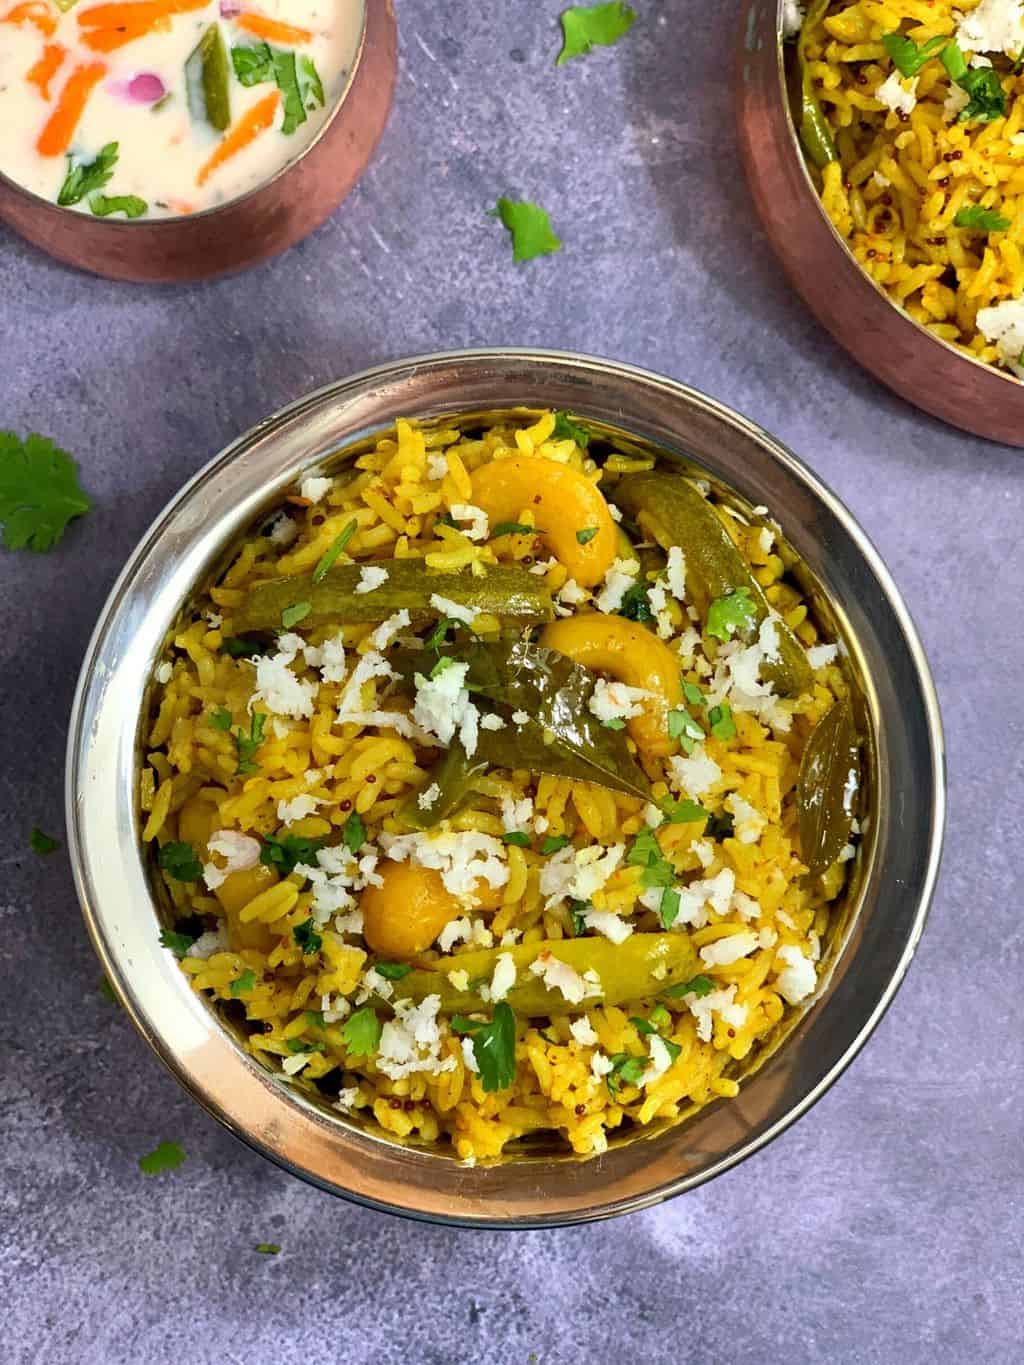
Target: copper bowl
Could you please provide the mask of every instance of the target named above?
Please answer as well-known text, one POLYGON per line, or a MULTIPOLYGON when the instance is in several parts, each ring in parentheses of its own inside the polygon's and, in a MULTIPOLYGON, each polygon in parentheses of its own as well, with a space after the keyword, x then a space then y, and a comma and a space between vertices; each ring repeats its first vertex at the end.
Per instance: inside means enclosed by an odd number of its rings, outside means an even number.
POLYGON ((49 254, 70 265, 115 280, 149 283, 176 283, 204 279, 249 267, 291 248, 318 227, 337 209, 367 166, 387 122, 397 74, 397 29, 392 0, 366 0, 363 34, 347 85, 321 130, 302 153, 256 189, 225 204, 187 217, 126 221, 94 218, 56 205, 28 192, 0 173, 0 220, 49 254))
POLYGON ((129 1014, 158 1056, 200 1104, 255 1149, 318 1186, 370 1206, 433 1221, 492 1227, 535 1227, 589 1221, 648 1206, 707 1180, 759 1149, 808 1109, 857 1054, 886 1009, 914 955, 937 874, 945 807, 941 725, 926 662, 905 608, 876 552, 843 505, 796 457, 754 424, 716 402, 672 380, 611 361, 552 352, 505 350, 456 353, 398 361, 332 384, 261 423, 222 452, 181 490, 142 539, 107 600, 83 664, 69 730, 66 792, 69 853, 86 922, 105 971, 129 1014), (344 1120, 314 1096, 259 1063, 188 981, 158 938, 164 902, 141 844, 138 781, 155 660, 198 585, 304 473, 350 458, 359 445, 393 429, 396 417, 470 425, 522 412, 528 408, 570 408, 594 430, 629 448, 655 449, 682 471, 699 471, 749 505, 768 504, 807 576, 806 590, 844 645, 869 750, 864 842, 822 965, 821 988, 744 1081, 737 1099, 712 1103, 683 1121, 612 1139, 605 1155, 579 1159, 551 1141, 469 1169, 444 1149, 425 1149, 384 1137, 366 1121, 344 1120))
POLYGON ((1024 386, 1015 378, 969 356, 931 334, 889 299, 863 270, 826 215, 807 168, 791 114, 786 87, 781 30, 782 0, 743 0, 739 37, 736 91, 739 142, 757 212, 788 277, 819 321, 859 363, 905 399, 944 421, 987 439, 1024 447, 1024 386))

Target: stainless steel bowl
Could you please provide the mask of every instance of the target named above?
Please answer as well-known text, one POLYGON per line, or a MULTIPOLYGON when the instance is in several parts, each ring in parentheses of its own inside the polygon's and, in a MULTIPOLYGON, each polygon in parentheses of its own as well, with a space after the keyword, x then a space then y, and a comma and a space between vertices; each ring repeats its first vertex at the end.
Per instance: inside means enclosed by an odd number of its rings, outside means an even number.
POLYGON ((336 383, 295 403, 240 438, 192 479, 149 529, 112 591, 85 657, 70 726, 67 778, 69 848, 84 915, 102 964, 139 1030, 188 1091, 235 1134, 291 1171, 361 1203, 430 1220, 480 1226, 536 1227, 592 1220, 647 1206, 696 1185, 755 1152, 813 1104, 858 1052, 885 1010, 909 965, 922 930, 938 868, 944 810, 941 722, 926 662, 908 613, 875 550, 842 504, 797 458, 753 423, 680 383, 624 365, 582 356, 522 350, 453 353, 396 362, 336 383), (142 723, 154 663, 184 603, 225 552, 307 470, 343 447, 377 436, 403 415, 425 419, 505 411, 519 406, 570 409, 629 443, 653 446, 772 510, 847 648, 872 752, 869 830, 822 992, 732 1101, 719 1101, 684 1121, 586 1160, 547 1152, 469 1169, 447 1156, 397 1145, 332 1115, 255 1060, 222 1025, 158 942, 158 904, 141 849, 137 793, 142 723))
POLYGON ((744 0, 740 21, 736 89, 739 142, 756 208, 772 246, 793 285, 821 323, 861 365, 905 399, 946 422, 986 438, 1015 446, 1024 446, 1024 386, 1012 376, 971 357, 930 333, 890 300, 862 268, 827 217, 807 168, 792 119, 786 88, 781 37, 782 0, 744 0))
POLYGON ((114 280, 153 283, 176 283, 204 279, 252 266, 290 248, 320 226, 341 204, 368 165, 388 118, 397 71, 397 32, 392 0, 367 0, 362 36, 347 84, 322 129, 300 155, 250 192, 195 215, 130 221, 98 218, 45 201, 0 173, 0 220, 38 247, 67 264, 114 280))

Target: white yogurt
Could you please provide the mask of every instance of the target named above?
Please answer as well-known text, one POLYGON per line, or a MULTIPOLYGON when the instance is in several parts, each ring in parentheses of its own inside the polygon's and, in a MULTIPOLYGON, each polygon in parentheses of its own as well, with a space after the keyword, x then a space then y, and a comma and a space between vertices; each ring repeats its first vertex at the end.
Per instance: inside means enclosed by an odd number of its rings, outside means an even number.
MULTIPOLYGON (((97 0, 78 0, 76 7, 62 14, 51 0, 30 0, 32 18, 0 23, 0 172, 35 194, 56 203, 71 169, 94 163, 101 150, 114 142, 118 151, 108 183, 86 191, 73 207, 87 215, 108 206, 110 197, 130 197, 145 204, 145 218, 204 211, 241 195, 268 179, 300 154, 317 135, 347 84, 362 32, 365 0, 179 0, 202 6, 164 19, 162 26, 108 52, 87 45, 98 29, 88 12, 97 10, 97 0), (184 67, 200 40, 213 24, 218 24, 228 50, 230 123, 225 133, 211 126, 194 105, 191 111, 184 67), (41 154, 40 141, 76 68, 102 65, 102 74, 89 94, 66 151, 41 154), (256 106, 266 109, 278 98, 268 126, 242 149, 205 174, 203 168, 256 106), (266 40, 279 56, 280 80, 274 77, 274 64, 261 63, 269 78, 247 87, 240 82, 231 54, 233 49, 259 49, 266 40), (284 130, 291 53, 303 78, 305 120, 287 135, 284 130), (58 46, 66 51, 49 84, 49 99, 29 75, 58 46), (265 39, 245 27, 254 17, 278 22, 310 34, 265 39), (308 62, 322 85, 325 103, 319 107, 308 62), (131 93, 146 95, 149 102, 136 102, 131 93)), ((0 17, 17 10, 17 0, 0 0, 0 17)), ((132 212, 144 215, 133 201, 132 212)))

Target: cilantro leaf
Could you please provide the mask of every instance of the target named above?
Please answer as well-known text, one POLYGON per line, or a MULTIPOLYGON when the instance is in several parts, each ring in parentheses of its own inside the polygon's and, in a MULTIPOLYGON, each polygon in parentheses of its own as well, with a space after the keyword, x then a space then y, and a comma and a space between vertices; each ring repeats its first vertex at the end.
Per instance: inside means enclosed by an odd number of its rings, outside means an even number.
POLYGON ((321 1041, 312 1041, 301 1038, 293 1038, 288 1040, 287 1046, 290 1052, 294 1054, 303 1053, 323 1053, 325 1050, 325 1044, 321 1041))
POLYGON ((670 1013, 664 1005, 658 1004, 651 1011, 649 1018, 650 1023, 659 1029, 666 1027, 672 1022, 672 1017, 670 1013))
POLYGON ((657 1033, 657 1028, 649 1021, 640 1017, 630 1017, 629 1021, 636 1029, 640 1034, 645 1036, 657 1033))
POLYGON ((312 111, 319 107, 323 107, 325 103, 325 95, 321 79, 312 58, 303 54, 298 57, 298 77, 300 90, 303 101, 307 110, 312 111))
POLYGON ((451 618, 442 617, 424 642, 426 648, 438 651, 447 644, 448 630, 457 630, 460 623, 451 618))
POLYGON ((904 77, 911 77, 917 74, 923 65, 943 48, 949 39, 943 35, 936 36, 920 46, 910 38, 897 32, 882 35, 881 41, 893 63, 904 77))
POLYGON ((589 902, 577 899, 571 899, 568 903, 572 932, 574 937, 582 936, 586 930, 584 916, 590 908, 589 902))
POLYGON ((411 972, 412 968, 410 964, 405 963, 377 962, 374 968, 380 975, 389 980, 401 980, 411 972))
POLYGON ((238 761, 237 774, 246 775, 258 772, 260 766, 253 758, 264 741, 264 733, 267 714, 253 711, 250 722, 250 732, 248 736, 240 732, 235 735, 235 739, 238 761))
POLYGON ((348 816, 342 830, 343 841, 353 855, 357 854, 366 841, 366 830, 360 815, 354 811, 348 816))
POLYGON ((678 740, 687 753, 691 751, 694 744, 704 741, 705 734, 703 729, 684 707, 678 707, 668 712, 667 720, 667 730, 670 739, 678 740))
POLYGON ((522 534, 535 535, 540 534, 540 528, 513 521, 498 522, 490 531, 490 539, 512 534, 522 534))
POLYGON ((265 646, 260 642, 237 637, 227 637, 222 640, 220 648, 221 652, 233 658, 252 658, 265 653, 265 646))
POLYGON ((484 1091, 491 1092, 507 1088, 515 1078, 515 1016, 508 1003, 500 1002, 495 1006, 492 1022, 472 1021, 456 1014, 451 1021, 452 1031, 469 1035, 484 1091))
POLYGON ((639 622, 648 622, 654 620, 654 614, 650 606, 647 585, 640 583, 634 583, 624 594, 617 613, 627 619, 639 622))
POLYGON ((179 1144, 172 1142, 161 1142, 154 1151, 139 1159, 139 1167, 144 1175, 154 1175, 176 1169, 186 1160, 186 1154, 179 1144))
POLYGON ((195 936, 164 928, 161 932, 159 938, 161 945, 169 950, 180 959, 186 955, 188 950, 196 940, 195 936))
POLYGON ((635 11, 621 0, 589 6, 573 6, 560 15, 563 32, 563 45, 556 61, 556 66, 562 66, 573 58, 587 55, 594 46, 611 46, 618 42, 630 29, 637 17, 635 11))
POLYGON ((345 526, 328 549, 317 562, 312 574, 312 581, 315 585, 323 579, 345 549, 358 527, 357 519, 353 518, 345 526))
POLYGON ((41 831, 37 827, 33 827, 30 833, 29 842, 31 850, 39 855, 47 855, 60 847, 59 841, 41 831))
POLYGON ((544 855, 549 855, 559 851, 569 845, 570 841, 570 837, 563 835, 545 837, 541 845, 540 852, 544 855))
POLYGON ((969 104, 960 112, 957 122, 965 122, 975 117, 981 122, 990 122, 1007 114, 1006 98, 998 75, 992 67, 970 68, 958 44, 952 40, 946 44, 941 54, 941 61, 952 81, 970 95, 969 104))
POLYGON ((606 1084, 610 1095, 615 1098, 622 1084, 633 1085, 638 1084, 646 1070, 646 1059, 624 1052, 611 1055, 612 1069, 606 1076, 606 1084))
POLYGON ((305 599, 292 604, 283 609, 281 615, 281 623, 285 630, 289 630, 304 619, 312 610, 312 603, 305 599))
POLYGON ((272 1256, 278 1255, 281 1250, 281 1245, 273 1243, 260 1243, 255 1245, 255 1251, 261 1254, 272 1256))
POLYGON ((675 984, 661 993, 668 998, 680 998, 692 993, 696 998, 702 998, 712 992, 715 988, 715 983, 705 975, 698 975, 685 982, 675 984))
POLYGON ((62 538, 69 522, 89 511, 94 504, 79 486, 76 462, 49 439, 35 433, 29 434, 23 442, 12 432, 0 430, 0 521, 3 525, 3 545, 10 550, 28 548, 37 552, 47 552, 62 538))
POLYGON ((958 83, 969 70, 966 59, 963 52, 955 41, 951 40, 942 51, 940 59, 948 74, 953 81, 958 83))
POLYGON ((576 532, 576 540, 581 545, 585 545, 591 541, 598 533, 599 528, 595 526, 582 529, 576 532))
POLYGON ((230 731, 232 723, 232 717, 230 711, 226 708, 222 707, 211 713, 209 717, 209 722, 212 727, 219 731, 225 732, 230 731))
POLYGON ((248 87, 274 80, 274 71, 272 51, 268 43, 262 42, 254 45, 233 47, 231 53, 232 61, 236 77, 243 86, 248 87))
POLYGON ((671 1063, 675 1062, 681 1053, 681 1046, 670 1039, 662 1037, 661 1040, 669 1054, 671 1063))
POLYGON ((707 634, 715 637, 724 642, 728 642, 732 636, 750 629, 755 619, 755 606, 748 587, 740 587, 714 600, 709 607, 706 628, 707 634))
POLYGON ((322 83, 314 63, 307 55, 298 59, 295 52, 275 47, 264 41, 250 46, 233 47, 231 53, 233 68, 238 81, 246 88, 271 81, 276 84, 282 96, 284 115, 281 131, 284 135, 293 134, 307 119, 307 111, 324 105, 325 99, 322 83))
POLYGON ((506 831, 502 836, 503 842, 507 845, 512 845, 522 847, 529 847, 531 844, 531 837, 526 831, 506 831))
POLYGON ((626 864, 643 868, 641 880, 643 886, 648 889, 659 886, 669 887, 676 878, 672 866, 664 856, 660 843, 652 829, 644 828, 637 834, 626 858, 626 864))
POLYGON ((708 710, 708 718, 712 735, 724 742, 734 738, 737 732, 730 705, 724 701, 708 710))
POLYGON ((552 433, 551 439, 556 440, 572 439, 581 449, 585 449, 589 446, 590 436, 588 431, 572 419, 567 411, 558 411, 555 415, 555 423, 552 433))
POLYGON ((619 717, 612 717, 602 722, 603 727, 617 731, 625 729, 626 723, 624 719, 619 717))
POLYGON ((320 838, 311 838, 290 834, 279 836, 264 836, 260 856, 261 863, 277 870, 282 878, 288 876, 298 864, 314 864, 317 851, 324 846, 324 840, 320 838))
POLYGON ((371 1007, 366 1006, 351 1014, 342 1027, 342 1038, 351 1056, 367 1056, 375 1053, 379 1045, 382 1027, 375 1010, 371 1007))
POLYGON ((230 984, 230 993, 233 998, 239 998, 251 992, 255 985, 255 972, 250 968, 241 973, 239 977, 230 984))
POLYGON ((191 844, 180 841, 170 841, 160 848, 158 862, 161 869, 177 880, 187 882, 197 882, 202 874, 201 864, 191 844))
POLYGON ((322 945, 322 936, 315 931, 312 916, 305 921, 293 928, 293 939, 305 957, 319 952, 322 945))
POLYGON ((666 887, 663 891, 659 906, 658 914, 663 928, 667 930, 671 928, 678 917, 680 906, 680 893, 678 889, 671 887, 666 887))
POLYGON ((555 253, 561 249, 562 243, 553 230, 547 212, 538 205, 530 201, 515 201, 503 196, 498 199, 495 209, 489 211, 490 216, 499 218, 512 237, 514 262, 521 263, 542 255, 555 253))
POLYGON ((115 142, 105 144, 92 162, 77 162, 73 156, 67 156, 67 173, 57 198, 58 206, 69 207, 79 203, 87 194, 101 189, 111 180, 119 155, 119 145, 115 142))
POLYGON ((147 201, 135 195, 109 196, 97 192, 89 198, 89 208, 94 216, 104 218, 119 213, 124 213, 127 219, 136 219, 146 214, 149 207, 147 201))
POLYGON ((1010 220, 1002 216, 997 210, 984 208, 979 205, 972 205, 959 209, 954 218, 954 226, 982 232, 1004 231, 1010 227, 1010 220))
POLYGON ((683 689, 684 698, 691 706, 703 706, 705 702, 705 697, 701 689, 697 685, 690 682, 683 682, 683 689))
POLYGON ((282 134, 291 136, 308 118, 302 87, 299 80, 296 52, 273 48, 274 78, 282 97, 283 111, 282 134))
POLYGON ((660 808, 669 823, 693 823, 711 818, 709 812, 703 807, 690 799, 674 800, 667 796, 660 802, 660 808))

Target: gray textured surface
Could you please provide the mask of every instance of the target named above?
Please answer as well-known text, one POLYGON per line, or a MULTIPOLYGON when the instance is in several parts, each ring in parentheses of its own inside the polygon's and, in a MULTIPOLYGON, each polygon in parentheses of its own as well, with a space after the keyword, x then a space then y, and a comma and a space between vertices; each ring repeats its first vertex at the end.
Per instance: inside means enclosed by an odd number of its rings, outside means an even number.
POLYGON ((1024 770, 1019 700, 1023 456, 946 430, 882 391, 831 343, 791 296, 751 219, 734 146, 728 90, 732 11, 687 0, 637 0, 644 20, 619 48, 555 72, 557 0, 471 6, 463 0, 401 0, 402 72, 397 105, 375 166, 333 222, 289 256, 239 279, 177 291, 119 287, 64 271, 0 229, 0 426, 47 431, 79 456, 98 509, 52 557, 0 556, 0 652, 5 740, 0 766, 0 1037, 11 1052, 0 1077, 0 1295, 4 1360, 19 1362, 437 1362, 679 1361, 1007 1362, 1021 1359, 1023 995, 1018 858, 1024 770), (179 484, 242 427, 315 384, 401 353, 480 343, 545 344, 611 354, 685 379, 757 418, 812 462, 860 517, 896 574, 929 648, 948 725, 952 804, 944 876, 928 933, 907 983, 865 1054, 814 1111, 766 1152, 712 1185, 660 1209, 590 1229, 512 1236, 423 1228, 350 1207, 303 1186, 236 1143, 178 1091, 119 1013, 102 999, 62 853, 42 862, 24 851, 30 825, 60 829, 63 732, 77 668, 96 612, 135 539, 179 484), (503 232, 483 212, 504 191, 545 203, 566 243, 562 255, 514 269, 503 232), (146 1181, 135 1162, 162 1138, 183 1142, 189 1159, 177 1173, 146 1181), (284 1245, 276 1261, 253 1254, 262 1239, 284 1245))

